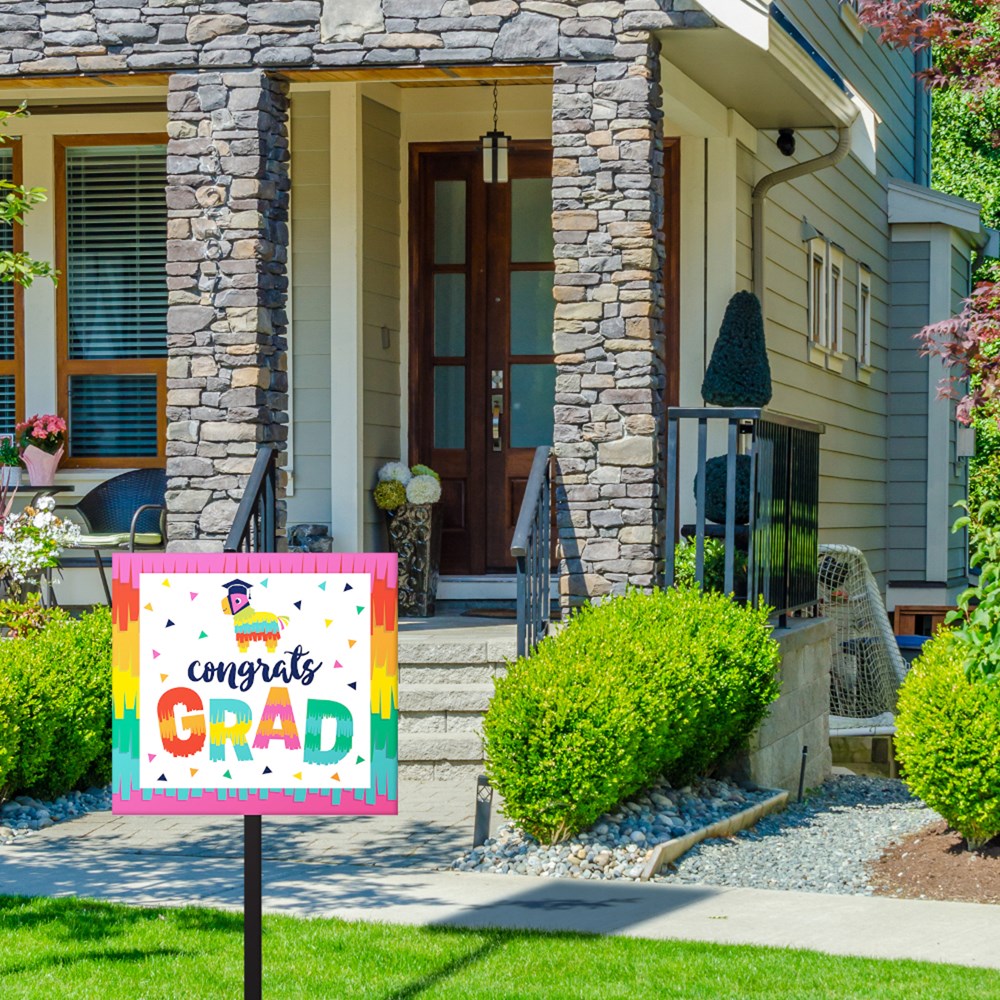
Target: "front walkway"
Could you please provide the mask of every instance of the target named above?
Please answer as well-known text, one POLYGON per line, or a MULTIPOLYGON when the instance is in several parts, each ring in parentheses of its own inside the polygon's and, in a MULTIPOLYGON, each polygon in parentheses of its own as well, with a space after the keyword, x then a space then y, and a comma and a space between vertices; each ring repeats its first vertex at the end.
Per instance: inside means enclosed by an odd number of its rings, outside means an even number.
MULTIPOLYGON (((882 958, 907 958, 1000 968, 1000 952, 989 943, 1000 939, 1000 906, 753 890, 464 874, 441 870, 471 841, 474 790, 465 779, 456 783, 401 782, 400 814, 397 818, 264 819, 264 906, 270 912, 398 923, 475 927, 497 926, 808 948, 832 953, 882 958)), ((119 817, 97 812, 22 838, 0 849, 0 894, 77 896, 148 905, 202 905, 238 909, 242 900, 242 825, 239 819, 119 817)))

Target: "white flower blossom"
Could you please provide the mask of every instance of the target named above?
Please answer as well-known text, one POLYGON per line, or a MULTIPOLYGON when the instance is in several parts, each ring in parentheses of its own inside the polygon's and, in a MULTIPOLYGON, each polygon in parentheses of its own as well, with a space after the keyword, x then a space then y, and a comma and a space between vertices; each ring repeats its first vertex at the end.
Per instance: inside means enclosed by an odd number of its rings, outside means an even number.
POLYGON ((419 475, 413 477, 408 484, 406 490, 408 502, 414 504, 434 504, 441 498, 441 484, 433 475, 419 475))
POLYGON ((378 472, 378 478, 379 482, 394 480, 406 485, 410 482, 413 476, 408 466, 400 462, 390 462, 383 465, 378 472))

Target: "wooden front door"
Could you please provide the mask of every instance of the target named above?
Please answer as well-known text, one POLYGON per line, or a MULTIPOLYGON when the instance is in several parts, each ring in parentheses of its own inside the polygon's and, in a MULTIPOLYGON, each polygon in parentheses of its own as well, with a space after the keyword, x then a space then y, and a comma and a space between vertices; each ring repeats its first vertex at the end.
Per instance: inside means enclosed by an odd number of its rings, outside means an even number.
POLYGON ((477 574, 512 571, 509 547, 535 448, 552 443, 555 372, 552 350, 553 312, 553 239, 551 225, 551 147, 546 143, 513 143, 510 155, 510 182, 490 185, 483 182, 481 148, 472 144, 411 146, 411 256, 410 459, 431 465, 442 476, 444 521, 441 570, 447 574, 477 574))

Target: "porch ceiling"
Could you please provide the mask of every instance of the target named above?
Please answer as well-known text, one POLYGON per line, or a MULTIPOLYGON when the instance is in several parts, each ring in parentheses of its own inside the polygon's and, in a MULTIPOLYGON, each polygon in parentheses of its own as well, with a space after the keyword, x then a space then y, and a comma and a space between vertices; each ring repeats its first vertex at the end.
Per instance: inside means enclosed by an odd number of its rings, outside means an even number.
POLYGON ((849 94, 830 77, 805 48, 771 18, 766 18, 764 28, 751 36, 726 27, 698 29, 666 30, 659 33, 665 58, 725 106, 734 109, 758 129, 839 127, 850 125, 858 113, 849 94))

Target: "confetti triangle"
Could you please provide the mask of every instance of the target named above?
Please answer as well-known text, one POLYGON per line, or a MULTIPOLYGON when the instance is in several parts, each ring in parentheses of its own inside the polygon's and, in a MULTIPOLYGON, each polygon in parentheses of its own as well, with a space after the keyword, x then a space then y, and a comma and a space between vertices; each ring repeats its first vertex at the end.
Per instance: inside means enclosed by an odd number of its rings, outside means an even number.
POLYGON ((350 682, 348 686, 352 689, 357 690, 357 682, 350 682))
POLYGON ((190 598, 192 601, 196 599, 199 593, 195 592, 190 592, 190 598))
POLYGON ((356 761, 357 764, 363 763, 366 759, 362 756, 358 755, 356 761))
POLYGON ((329 619, 325 619, 325 624, 327 628, 331 625, 333 620, 329 619))
POLYGON ((353 648, 356 643, 356 640, 348 640, 348 642, 349 648, 353 648))
POLYGON ((202 631, 199 636, 198 638, 201 639, 208 637, 206 632, 202 631))
POLYGON ((154 650, 152 652, 152 656, 155 660, 157 658, 161 655, 158 651, 154 650))
POLYGON ((271 768, 266 766, 263 771, 263 774, 271 774, 272 772, 271 768))
POLYGON ((260 585, 265 588, 268 587, 269 580, 268 578, 264 578, 263 580, 262 578, 260 585))
POLYGON ((164 579, 162 586, 167 587, 171 587, 170 583, 168 579, 164 579))
POLYGON ((165 774, 161 774, 157 780, 162 782, 166 782, 167 780, 165 774))
POLYGON ((151 762, 155 759, 156 755, 157 754, 151 753, 147 754, 149 762, 151 762))
POLYGON ((172 620, 168 619, 165 627, 173 627, 176 623, 172 620))
POLYGON ((343 664, 338 661, 340 660, 336 660, 334 666, 335 669, 341 669, 343 668, 343 664))
POLYGON ((347 592, 353 589, 352 585, 349 584, 345 584, 344 591, 345 592, 347 592))
POLYGON ((302 772, 298 772, 293 774, 293 777, 297 779, 298 780, 302 780, 302 772))
POLYGON ((165 682, 168 678, 168 674, 162 673, 160 675, 161 678, 161 682, 165 682))
POLYGON ((193 777, 197 774, 199 769, 195 768, 191 767, 193 768, 189 768, 191 777, 193 777))
POLYGON ((319 585, 319 589, 324 590, 325 592, 326 586, 326 581, 325 581, 320 584, 319 585))
POLYGON ((223 777, 224 777, 231 780, 232 776, 231 777, 231 773, 228 769, 225 773, 224 771, 223 777))
POLYGON ((365 608, 362 606, 356 606, 357 610, 357 613, 360 614, 364 612, 365 608))
POLYGON ((301 601, 296 601, 295 603, 294 601, 294 605, 297 609, 301 610, 301 601))
POLYGON ((143 606, 147 610, 151 611, 153 610, 153 606, 150 602, 143 606))
POLYGON ((341 780, 339 776, 339 772, 335 773, 331 776, 331 780, 340 782, 339 781, 341 780))

